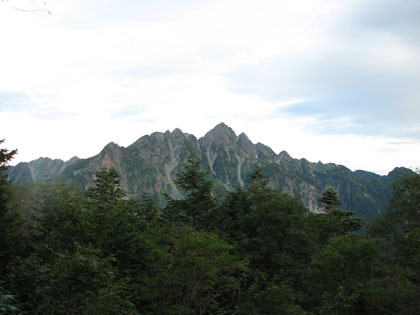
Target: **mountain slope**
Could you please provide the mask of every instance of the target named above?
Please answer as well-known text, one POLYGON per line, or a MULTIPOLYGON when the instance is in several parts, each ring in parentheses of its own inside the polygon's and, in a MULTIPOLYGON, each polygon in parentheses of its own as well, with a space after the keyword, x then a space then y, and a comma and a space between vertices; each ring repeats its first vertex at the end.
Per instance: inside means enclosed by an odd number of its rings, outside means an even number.
POLYGON ((163 192, 175 197, 180 195, 174 183, 176 174, 180 171, 188 155, 194 152, 201 161, 203 169, 207 170, 214 181, 215 193, 222 194, 239 186, 244 186, 256 165, 260 165, 264 174, 268 176, 269 185, 293 196, 300 197, 306 206, 313 212, 322 212, 318 200, 324 190, 331 187, 337 191, 342 202, 342 208, 354 211, 368 222, 384 210, 389 199, 393 180, 410 170, 398 167, 386 177, 363 171, 353 172, 344 166, 332 164, 312 163, 304 159, 293 159, 284 151, 278 154, 262 143, 253 144, 243 132, 238 137, 231 128, 222 123, 211 130, 203 137, 199 139, 178 129, 171 132, 157 132, 142 137, 126 148, 113 143, 108 144, 98 155, 87 159, 72 160, 67 162, 49 160, 42 163, 38 160, 14 167, 9 173, 10 178, 22 183, 22 179, 37 181, 43 176, 49 178, 58 176, 67 181, 74 181, 85 188, 92 184, 95 171, 102 167, 114 167, 122 175, 122 186, 128 191, 129 195, 138 196, 145 192, 151 193, 160 204, 164 203, 163 192))
POLYGON ((60 174, 68 167, 74 163, 79 160, 76 156, 65 162, 59 159, 52 159, 43 157, 36 160, 27 163, 23 161, 15 166, 9 166, 9 178, 14 182, 18 184, 23 184, 29 182, 35 182, 47 180, 55 178, 60 174))

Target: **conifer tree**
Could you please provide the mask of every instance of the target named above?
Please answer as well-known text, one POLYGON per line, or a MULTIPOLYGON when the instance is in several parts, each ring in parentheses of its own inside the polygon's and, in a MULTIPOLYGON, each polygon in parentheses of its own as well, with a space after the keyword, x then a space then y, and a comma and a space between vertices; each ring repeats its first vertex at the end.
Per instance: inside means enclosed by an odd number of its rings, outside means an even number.
POLYGON ((213 182, 207 179, 208 172, 202 171, 200 167, 200 163, 195 155, 191 154, 187 159, 182 171, 177 176, 175 183, 177 187, 184 195, 186 199, 180 200, 176 200, 169 198, 168 204, 165 210, 165 213, 179 218, 197 228, 204 229, 209 227, 210 213, 215 209, 215 200, 212 192, 213 182))
POLYGON ((338 209, 338 207, 341 203, 341 201, 339 200, 337 192, 332 189, 333 188, 329 188, 324 192, 323 192, 322 196, 319 200, 324 206, 327 213, 331 213, 334 210, 338 209))
POLYGON ((118 201, 125 197, 125 192, 121 189, 120 184, 120 176, 117 171, 113 168, 102 168, 101 170, 95 173, 95 187, 91 187, 87 190, 86 195, 89 199, 89 204, 94 207, 98 208, 111 208, 116 205, 118 201))
MULTIPOLYGON (((10 209, 9 204, 11 197, 11 188, 7 173, 8 165, 11 160, 17 152, 17 150, 8 151, 10 150, 2 148, 0 150, 0 275, 5 275, 5 270, 12 256, 12 251, 16 250, 15 246, 17 239, 18 218, 17 214, 10 209)), ((1 145, 5 140, 0 140, 1 145)))
MULTIPOLYGON (((9 283, 3 283, 7 280, 7 276, 9 272, 9 263, 15 258, 20 246, 21 235, 19 230, 20 222, 18 214, 10 208, 9 204, 11 197, 11 188, 7 173, 8 165, 11 160, 17 152, 17 150, 10 151, 4 148, 0 148, 0 313, 16 312, 19 310, 15 305, 16 301, 14 299, 13 295, 8 294, 9 283)), ((0 144, 4 143, 4 139, 0 140, 0 144)))
POLYGON ((118 215, 121 209, 120 205, 121 201, 125 196, 125 192, 120 187, 120 176, 114 168, 103 168, 95 174, 95 186, 90 188, 86 191, 88 212, 87 213, 87 219, 85 223, 86 227, 85 230, 87 231, 92 243, 97 247, 108 251, 112 251, 112 243, 114 239, 113 235, 117 221, 118 215))
POLYGON ((326 212, 330 220, 331 225, 330 228, 334 229, 333 234, 336 235, 343 235, 347 233, 356 231, 360 229, 363 225, 363 221, 359 218, 353 218, 354 212, 340 209, 339 206, 341 202, 338 197, 338 194, 331 187, 324 192, 319 200, 324 206, 326 212))

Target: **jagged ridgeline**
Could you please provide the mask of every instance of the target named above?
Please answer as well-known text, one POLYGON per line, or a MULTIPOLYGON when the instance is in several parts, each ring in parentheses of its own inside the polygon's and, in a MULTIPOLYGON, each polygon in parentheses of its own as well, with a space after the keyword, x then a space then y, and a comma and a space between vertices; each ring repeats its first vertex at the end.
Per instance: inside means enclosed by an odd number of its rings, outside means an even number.
POLYGON ((324 190, 331 187, 339 193, 343 209, 355 211, 357 215, 368 221, 384 211, 391 194, 393 180, 410 170, 403 168, 396 168, 385 177, 370 172, 360 171, 353 172, 344 166, 333 164, 312 163, 304 159, 292 159, 285 150, 278 154, 262 143, 253 144, 243 132, 238 137, 231 128, 222 122, 200 139, 179 129, 164 133, 158 132, 142 137, 126 148, 111 142, 97 155, 87 159, 73 158, 67 162, 43 158, 27 163, 21 163, 9 169, 9 178, 16 183, 36 182, 41 180, 59 178, 66 181, 74 181, 84 188, 92 185, 94 172, 102 167, 113 167, 121 174, 123 186, 134 198, 146 192, 151 194, 160 205, 164 202, 164 193, 177 198, 180 194, 174 183, 176 174, 180 171, 187 157, 193 152, 201 161, 202 168, 208 171, 214 182, 215 193, 221 194, 238 186, 244 186, 255 165, 260 165, 271 186, 291 195, 300 198, 313 213, 321 211, 318 200, 324 190))

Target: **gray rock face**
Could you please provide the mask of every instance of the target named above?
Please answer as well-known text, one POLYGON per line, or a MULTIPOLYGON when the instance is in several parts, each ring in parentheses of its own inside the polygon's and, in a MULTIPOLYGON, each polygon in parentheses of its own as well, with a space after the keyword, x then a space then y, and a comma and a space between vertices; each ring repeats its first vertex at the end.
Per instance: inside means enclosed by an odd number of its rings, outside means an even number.
POLYGON ((9 169, 9 178, 14 182, 18 184, 23 184, 29 182, 36 182, 55 178, 62 173, 65 169, 73 164, 79 160, 76 156, 67 161, 63 161, 59 159, 52 159, 43 157, 33 161, 26 163, 20 163, 15 166, 11 166, 9 169))
POLYGON ((389 199, 393 180, 410 170, 402 168, 396 169, 387 176, 383 176, 363 171, 353 172, 345 167, 333 164, 311 163, 304 159, 294 159, 284 150, 278 155, 270 148, 261 143, 253 144, 243 132, 238 137, 231 128, 222 123, 211 130, 203 137, 199 139, 178 129, 164 133, 158 132, 144 136, 126 148, 110 143, 96 156, 86 159, 74 158, 66 162, 44 158, 27 163, 21 163, 10 169, 9 178, 19 183, 28 182, 59 177, 67 181, 74 181, 82 187, 87 187, 93 184, 93 174, 102 167, 113 167, 121 174, 123 187, 127 190, 129 196, 138 196, 146 192, 152 194, 160 204, 164 203, 163 192, 175 197, 181 196, 174 183, 176 175, 181 169, 187 157, 193 152, 201 161, 202 168, 207 171, 214 182, 215 193, 222 194, 239 186, 246 186, 247 180, 257 165, 261 167, 263 172, 268 178, 269 185, 293 196, 301 198, 302 202, 313 212, 323 212, 318 200, 324 190, 331 187, 337 191, 342 202, 342 208, 355 211, 357 215, 369 221, 384 210, 389 199))
POLYGON ((229 127, 223 123, 221 123, 207 133, 206 134, 203 138, 203 142, 216 142, 221 145, 232 145, 236 142, 237 138, 237 137, 234 131, 229 127))

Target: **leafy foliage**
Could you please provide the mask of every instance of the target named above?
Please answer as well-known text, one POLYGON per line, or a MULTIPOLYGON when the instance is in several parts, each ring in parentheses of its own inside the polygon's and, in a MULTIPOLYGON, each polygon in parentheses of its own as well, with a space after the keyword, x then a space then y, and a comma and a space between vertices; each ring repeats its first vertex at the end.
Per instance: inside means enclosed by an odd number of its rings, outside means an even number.
MULTIPOLYGON (((10 184, 3 176, 0 187, 2 204, 1 256, 7 260, 1 264, 0 312, 40 314, 332 314, 418 314, 420 310, 420 226, 418 218, 420 175, 405 177, 395 183, 394 194, 388 212, 369 227, 368 234, 354 234, 362 225, 361 220, 353 217, 353 212, 340 209, 338 194, 332 189, 326 190, 320 200, 324 205, 326 214, 310 214, 300 201, 270 187, 260 167, 255 169, 246 185, 229 192, 221 199, 214 198, 211 182, 195 156, 190 156, 175 183, 184 197, 178 200, 169 198, 166 208, 158 208, 149 194, 139 199, 127 199, 120 185, 120 177, 115 169, 100 169, 95 176, 95 185, 82 192, 72 185, 52 182, 37 184, 25 189, 16 189, 13 196, 10 184), (22 229, 18 217, 25 219, 22 229), (20 211, 13 214, 12 207, 20 211)), ((4 167, 13 155, 8 150, 2 151, 4 167)))
POLYGON ((380 240, 379 247, 381 251, 382 262, 384 267, 381 271, 381 277, 372 281, 371 287, 367 290, 366 303, 372 312, 407 314, 417 314, 420 310, 420 303, 418 297, 420 293, 420 223, 419 219, 420 191, 420 174, 404 175, 394 183, 394 193, 389 205, 388 212, 374 221, 369 228, 368 233, 380 240))
POLYGON ((378 252, 375 239, 367 239, 358 235, 344 235, 330 239, 326 247, 313 256, 311 263, 314 284, 312 295, 323 302, 320 308, 324 312, 338 314, 359 313, 359 301, 362 289, 366 280, 372 277, 378 260, 378 252))

